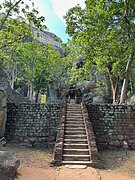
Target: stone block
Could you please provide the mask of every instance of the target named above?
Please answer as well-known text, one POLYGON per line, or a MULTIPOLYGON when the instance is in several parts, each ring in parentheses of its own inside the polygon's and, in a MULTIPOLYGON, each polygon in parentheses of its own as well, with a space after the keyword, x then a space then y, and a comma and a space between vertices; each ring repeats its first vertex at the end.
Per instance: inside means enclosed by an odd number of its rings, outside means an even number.
POLYGON ((117 140, 110 142, 109 145, 112 146, 117 147, 121 147, 121 142, 118 140, 117 140))
POLYGON ((17 174, 17 169, 20 165, 20 160, 15 157, 15 155, 13 155, 13 154, 6 151, 0 151, 0 180, 14 180, 17 174))
POLYGON ((131 149, 135 150, 135 142, 132 142, 130 146, 131 148, 131 149))

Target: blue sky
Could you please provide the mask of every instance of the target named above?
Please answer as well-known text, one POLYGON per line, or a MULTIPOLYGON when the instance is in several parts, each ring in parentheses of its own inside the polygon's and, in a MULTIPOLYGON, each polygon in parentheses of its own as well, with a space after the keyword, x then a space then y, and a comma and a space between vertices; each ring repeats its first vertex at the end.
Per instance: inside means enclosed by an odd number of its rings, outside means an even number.
MULTIPOLYGON (((46 23, 45 23, 47 26, 49 31, 55 34, 62 39, 63 42, 66 42, 68 37, 68 36, 65 31, 66 31, 66 24, 63 19, 63 17, 69 9, 70 8, 74 7, 75 5, 80 4, 83 9, 85 6, 85 0, 22 0, 31 7, 31 2, 34 2, 34 8, 36 8, 40 13, 40 15, 44 16, 46 19, 46 23)), ((0 1, 4 2, 4 0, 0 0, 0 1)))
POLYGON ((41 15, 45 16, 46 20, 46 24, 50 32, 54 33, 55 34, 62 39, 63 42, 66 42, 68 37, 68 36, 65 31, 66 31, 66 25, 63 19, 63 15, 65 15, 69 8, 73 7, 78 4, 80 4, 83 8, 84 6, 84 0, 33 0, 34 3, 41 15))
POLYGON ((58 36, 65 42, 66 42, 66 41, 68 37, 68 36, 65 31, 66 31, 66 27, 64 21, 61 20, 55 13, 53 9, 52 1, 51 3, 50 0, 45 0, 45 3, 43 4, 45 9, 46 9, 45 15, 47 27, 49 28, 49 31, 54 33, 58 36))

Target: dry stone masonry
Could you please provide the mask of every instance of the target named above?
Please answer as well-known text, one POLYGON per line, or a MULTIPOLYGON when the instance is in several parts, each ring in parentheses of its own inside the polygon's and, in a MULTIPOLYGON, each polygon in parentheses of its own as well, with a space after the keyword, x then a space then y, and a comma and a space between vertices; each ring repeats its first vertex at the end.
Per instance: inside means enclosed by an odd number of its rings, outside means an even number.
POLYGON ((12 104, 8 104, 8 111, 7 116, 6 131, 5 136, 7 140, 15 143, 19 143, 22 145, 28 146, 30 147, 35 146, 46 147, 50 147, 54 145, 56 135, 59 122, 60 112, 60 104, 51 104, 47 105, 41 104, 16 104, 18 105, 12 104))
POLYGON ((131 149, 135 149, 135 106, 127 105, 98 105, 90 104, 88 105, 87 106, 90 120, 93 126, 93 129, 96 136, 96 140, 99 148, 101 149, 111 147, 123 147, 123 143, 125 139, 127 141, 129 146, 131 149))
MULTIPOLYGON (((7 118, 6 127, 6 131, 5 136, 7 140, 12 142, 17 143, 31 147, 37 146, 44 147, 53 147, 55 143, 57 132, 58 127, 60 120, 60 112, 61 104, 50 104, 46 105, 40 104, 28 104, 22 103, 20 104, 8 104, 7 118)), ((96 139, 97 144, 99 149, 111 147, 122 147, 125 139, 128 143, 128 144, 131 149, 135 149, 135 106, 123 105, 101 105, 88 104, 87 107, 89 114, 89 120, 92 125, 96 139)))

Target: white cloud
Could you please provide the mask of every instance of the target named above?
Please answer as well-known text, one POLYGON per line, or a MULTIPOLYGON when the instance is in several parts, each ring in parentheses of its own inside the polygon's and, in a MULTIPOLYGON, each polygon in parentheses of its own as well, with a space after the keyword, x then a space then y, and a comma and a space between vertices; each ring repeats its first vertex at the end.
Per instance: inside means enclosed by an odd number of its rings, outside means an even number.
POLYGON ((52 4, 53 4, 53 8, 56 15, 62 20, 63 20, 63 16, 67 14, 65 13, 69 11, 68 10, 78 4, 80 4, 80 5, 83 9, 85 6, 85 2, 84 4, 85 0, 51 0, 52 4))

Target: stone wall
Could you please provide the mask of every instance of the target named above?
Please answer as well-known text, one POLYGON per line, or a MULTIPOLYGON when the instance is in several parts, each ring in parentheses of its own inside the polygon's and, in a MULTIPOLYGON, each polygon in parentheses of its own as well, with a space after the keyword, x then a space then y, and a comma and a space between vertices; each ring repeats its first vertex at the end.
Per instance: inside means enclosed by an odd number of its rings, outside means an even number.
POLYGON ((96 136, 97 142, 99 149, 102 149, 110 147, 123 147, 123 143, 125 139, 128 142, 129 146, 131 149, 135 149, 135 106, 119 105, 96 105, 90 104, 88 105, 87 106, 88 110, 91 123, 92 123, 94 132, 96 136))
MULTIPOLYGON (((57 129, 59 124, 60 118, 60 104, 50 104, 46 105, 40 104, 8 104, 6 128, 5 136, 7 140, 15 143, 19 143, 23 145, 30 146, 50 147, 54 146, 55 141, 57 133, 57 129)), ((128 143, 130 148, 135 150, 135 106, 115 105, 99 105, 89 104, 87 106, 89 114, 89 118, 93 127, 94 132, 96 136, 96 141, 99 149, 103 148, 114 147, 122 147, 125 139, 128 143)))
POLYGON ((21 145, 30 146, 30 147, 35 146, 46 147, 50 147, 54 145, 57 132, 58 124, 59 126, 60 112, 60 104, 52 104, 48 105, 40 104, 16 104, 18 105, 12 104, 8 104, 7 120, 6 125, 6 129, 5 136, 7 140, 15 143, 20 143, 21 145))

